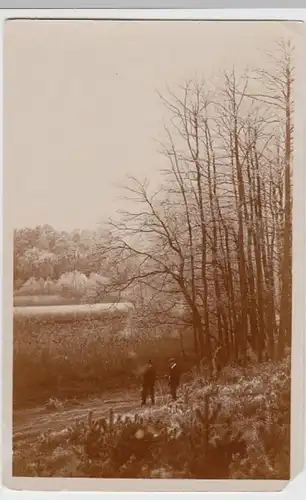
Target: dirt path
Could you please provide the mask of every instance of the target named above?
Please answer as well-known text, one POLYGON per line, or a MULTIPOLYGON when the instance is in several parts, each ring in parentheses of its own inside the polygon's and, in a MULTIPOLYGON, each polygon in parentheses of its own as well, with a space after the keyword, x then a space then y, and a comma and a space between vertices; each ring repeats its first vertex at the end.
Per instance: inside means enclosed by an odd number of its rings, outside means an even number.
POLYGON ((54 410, 48 410, 43 407, 27 410, 18 410, 14 412, 13 423, 13 439, 14 445, 32 442, 38 435, 49 430, 54 431, 58 431, 62 429, 66 426, 73 423, 77 419, 86 419, 89 411, 93 411, 94 418, 99 418, 106 415, 111 408, 117 413, 127 413, 141 411, 140 404, 135 395, 130 395, 123 398, 107 399, 97 398, 93 400, 79 402, 78 406, 70 407, 65 407, 54 410))

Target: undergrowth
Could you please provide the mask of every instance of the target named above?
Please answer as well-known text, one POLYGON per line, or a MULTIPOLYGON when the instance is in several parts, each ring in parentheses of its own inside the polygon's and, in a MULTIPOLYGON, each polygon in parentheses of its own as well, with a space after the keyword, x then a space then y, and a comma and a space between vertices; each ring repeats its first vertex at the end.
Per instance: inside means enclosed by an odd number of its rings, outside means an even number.
POLYGON ((290 447, 290 357, 279 363, 266 363, 243 374, 236 369, 227 374, 227 384, 223 380, 208 383, 200 377, 183 385, 178 402, 165 404, 122 416, 114 414, 112 410, 105 417, 95 420, 91 411, 85 421, 80 420, 58 432, 47 432, 29 445, 14 443, 13 474, 19 476, 138 478, 265 479, 289 479, 290 447))

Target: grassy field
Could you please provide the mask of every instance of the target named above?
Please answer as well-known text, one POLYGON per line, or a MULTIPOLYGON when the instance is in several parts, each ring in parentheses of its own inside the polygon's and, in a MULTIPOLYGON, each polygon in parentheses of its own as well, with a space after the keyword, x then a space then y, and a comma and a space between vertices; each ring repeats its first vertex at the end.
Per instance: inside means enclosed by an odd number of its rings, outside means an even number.
POLYGON ((125 393, 126 401, 118 404, 102 401, 93 405, 88 401, 76 410, 66 409, 65 404, 54 400, 53 411, 45 409, 39 418, 23 427, 23 434, 15 428, 14 439, 13 472, 14 476, 73 477, 188 478, 289 479, 290 457, 290 358, 280 363, 268 363, 252 368, 243 373, 241 369, 228 367, 219 381, 209 382, 200 377, 186 383, 181 389, 179 401, 175 404, 169 403, 166 397, 159 398, 155 407, 143 410, 139 408, 139 402, 125 393), (31 438, 26 433, 30 428, 37 432, 31 438))
MULTIPOLYGON (((183 360, 180 340, 176 337, 166 337, 162 339, 148 335, 124 335, 126 324, 126 316, 121 314, 93 318, 85 316, 72 322, 69 314, 67 319, 64 315, 56 319, 48 317, 14 316, 14 359, 13 396, 15 408, 35 406, 43 403, 51 397, 65 398, 74 397, 86 397, 92 394, 99 394, 108 389, 129 389, 140 386, 140 378, 144 366, 150 358, 155 362, 159 375, 163 376, 166 372, 169 358, 176 356, 184 369, 194 362, 191 354, 187 360, 183 360)), ((186 354, 188 357, 188 343, 185 341, 186 354)))

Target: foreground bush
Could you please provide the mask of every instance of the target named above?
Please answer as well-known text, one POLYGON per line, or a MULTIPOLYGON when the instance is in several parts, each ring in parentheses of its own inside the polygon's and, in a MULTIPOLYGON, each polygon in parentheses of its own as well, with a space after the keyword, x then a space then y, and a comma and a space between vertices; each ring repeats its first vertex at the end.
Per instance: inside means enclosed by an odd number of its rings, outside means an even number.
POLYGON ((290 459, 290 381, 289 358, 280 363, 267 363, 259 367, 257 374, 251 373, 228 385, 222 385, 216 382, 207 384, 199 378, 183 387, 180 400, 175 404, 169 404, 122 417, 111 412, 107 417, 95 421, 90 412, 86 422, 79 421, 57 433, 49 432, 41 436, 39 440, 29 446, 14 444, 13 475, 33 476, 162 478, 200 478, 204 479, 237 478, 260 479, 288 479, 290 459))

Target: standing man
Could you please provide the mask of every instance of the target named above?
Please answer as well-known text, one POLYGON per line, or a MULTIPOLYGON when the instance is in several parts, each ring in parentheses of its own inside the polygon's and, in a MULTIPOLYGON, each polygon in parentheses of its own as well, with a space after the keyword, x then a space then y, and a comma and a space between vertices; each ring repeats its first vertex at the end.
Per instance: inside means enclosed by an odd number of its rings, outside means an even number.
POLYGON ((150 396, 152 404, 153 406, 155 402, 155 388, 156 376, 156 372, 155 368, 154 368, 151 360, 149 360, 145 371, 143 375, 142 399, 142 406, 146 405, 146 401, 149 394, 150 396))
POLYGON ((171 394, 173 400, 176 401, 177 397, 177 390, 179 385, 180 379, 180 372, 176 362, 174 358, 171 358, 169 362, 169 382, 171 394))

